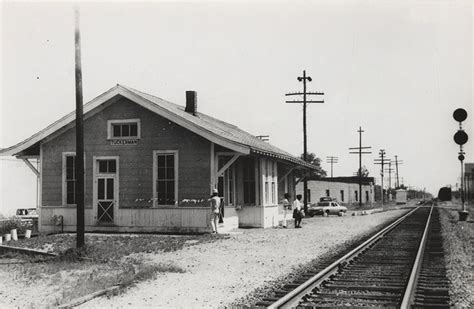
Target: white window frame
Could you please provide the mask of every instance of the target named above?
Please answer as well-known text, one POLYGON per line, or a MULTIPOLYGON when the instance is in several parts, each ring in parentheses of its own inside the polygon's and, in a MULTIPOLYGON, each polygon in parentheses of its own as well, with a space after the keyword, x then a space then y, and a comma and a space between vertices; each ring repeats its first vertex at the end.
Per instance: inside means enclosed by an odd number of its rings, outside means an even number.
POLYGON ((93 211, 93 217, 97 217, 98 198, 97 178, 101 177, 107 177, 114 178, 114 223, 116 222, 118 211, 120 207, 119 205, 120 187, 119 177, 120 165, 120 156, 93 156, 92 170, 93 176, 93 203, 92 207, 93 211), (98 160, 116 160, 116 173, 99 173, 99 167, 98 160))
POLYGON ((107 123, 107 139, 110 140, 115 140, 134 139, 140 139, 141 137, 141 124, 140 119, 114 119, 112 120, 108 120, 107 123), (114 124, 129 124, 132 123, 136 123, 137 125, 137 136, 119 137, 114 137, 113 135, 113 131, 112 129, 114 124))
POLYGON ((153 153, 153 207, 168 207, 173 206, 177 207, 178 203, 178 187, 179 177, 178 179, 179 174, 178 170, 179 164, 178 165, 179 155, 179 150, 154 150, 153 153), (167 155, 170 154, 174 154, 174 158, 175 188, 175 197, 174 195, 175 205, 158 205, 157 200, 157 194, 156 185, 158 176, 157 173, 157 155, 167 155))
MULTIPOLYGON (((62 152, 62 181, 61 185, 62 189, 62 205, 67 206, 74 206, 78 205, 76 203, 72 204, 67 204, 67 195, 66 174, 66 157, 69 156, 75 156, 77 159, 76 154, 76 152, 62 152)), ((85 187, 86 181, 86 176, 84 172, 84 194, 85 196, 86 190, 86 185, 85 187)), ((84 170, 85 172, 86 166, 86 157, 84 152, 84 170)))

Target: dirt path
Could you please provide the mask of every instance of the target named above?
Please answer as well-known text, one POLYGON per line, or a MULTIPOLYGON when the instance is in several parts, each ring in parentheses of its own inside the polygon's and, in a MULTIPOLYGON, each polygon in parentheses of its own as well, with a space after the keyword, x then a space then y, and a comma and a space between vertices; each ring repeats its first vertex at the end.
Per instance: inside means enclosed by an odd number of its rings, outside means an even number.
POLYGON ((226 239, 216 242, 186 248, 175 252, 159 254, 141 254, 152 263, 172 264, 185 269, 187 273, 169 273, 161 274, 154 280, 142 282, 122 294, 109 299, 105 297, 95 299, 83 305, 82 308, 116 308, 127 307, 140 308, 144 307, 167 308, 214 308, 232 303, 236 299, 244 297, 256 289, 281 276, 290 273, 294 267, 307 262, 329 251, 334 250, 337 246, 354 237, 370 231, 380 224, 401 215, 405 210, 396 210, 364 216, 328 217, 317 217, 303 220, 303 228, 299 229, 258 229, 240 230, 226 239))

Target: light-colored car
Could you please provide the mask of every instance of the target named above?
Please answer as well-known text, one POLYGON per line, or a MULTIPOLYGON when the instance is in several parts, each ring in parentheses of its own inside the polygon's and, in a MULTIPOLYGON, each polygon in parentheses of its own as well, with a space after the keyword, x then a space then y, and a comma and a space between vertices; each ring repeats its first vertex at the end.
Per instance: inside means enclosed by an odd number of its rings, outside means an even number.
POLYGON ((308 209, 308 215, 312 216, 317 215, 322 215, 326 214, 329 215, 333 214, 334 215, 339 215, 342 211, 342 213, 346 213, 347 209, 345 206, 340 205, 335 201, 323 201, 316 204, 311 205, 308 209))

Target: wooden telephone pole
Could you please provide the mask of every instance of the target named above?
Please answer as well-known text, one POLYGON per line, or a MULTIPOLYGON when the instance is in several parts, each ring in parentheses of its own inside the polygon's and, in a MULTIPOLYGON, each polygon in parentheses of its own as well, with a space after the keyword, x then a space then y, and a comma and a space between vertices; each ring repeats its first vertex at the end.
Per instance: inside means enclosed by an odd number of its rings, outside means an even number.
POLYGON ((350 152, 350 154, 358 154, 359 156, 359 167, 358 171, 359 191, 359 207, 363 206, 362 205, 362 154, 371 154, 371 151, 361 151, 369 148, 370 150, 371 146, 362 146, 362 133, 366 131, 361 129, 361 127, 358 128, 360 129, 356 132, 359 132, 359 147, 353 147, 349 148, 350 152))
POLYGON ((398 166, 403 164, 403 161, 402 160, 398 160, 398 156, 396 154, 395 157, 395 164, 396 170, 395 168, 396 178, 396 187, 397 189, 400 188, 399 179, 399 171, 398 166))
POLYGON ((84 228, 84 151, 83 106, 82 81, 81 56, 81 52, 79 18, 79 10, 77 7, 75 10, 75 81, 76 103, 76 158, 75 163, 76 185, 76 197, 77 219, 76 226, 77 232, 76 245, 77 249, 83 247, 85 243, 84 228))
POLYGON ((391 166, 392 162, 390 161, 388 161, 388 167, 385 171, 389 174, 389 178, 388 193, 388 199, 390 202, 391 190, 391 176, 393 171, 394 171, 391 166))
MULTIPOLYGON (((317 101, 313 100, 307 101, 307 95, 325 95, 321 92, 307 92, 306 87, 306 83, 307 81, 311 82, 312 80, 311 76, 306 76, 306 72, 307 71, 303 70, 303 77, 296 77, 299 82, 303 81, 303 92, 286 93, 286 96, 292 96, 296 95, 299 96, 303 95, 303 100, 286 101, 286 103, 303 103, 303 134, 304 142, 303 159, 306 163, 307 159, 307 135, 306 114, 306 108, 308 103, 324 103, 324 100, 317 101)), ((304 183, 303 200, 305 213, 307 213, 307 178, 305 174, 304 179, 304 183)))
POLYGON ((333 178, 333 164, 338 163, 338 157, 332 156, 327 156, 327 163, 330 163, 331 165, 331 178, 333 178))
POLYGON ((385 195, 384 194, 383 180, 384 178, 384 165, 389 164, 387 163, 391 160, 385 158, 386 154, 385 150, 384 149, 380 149, 379 154, 379 159, 375 159, 374 162, 374 164, 381 165, 381 183, 382 201, 382 205, 383 207, 385 195))

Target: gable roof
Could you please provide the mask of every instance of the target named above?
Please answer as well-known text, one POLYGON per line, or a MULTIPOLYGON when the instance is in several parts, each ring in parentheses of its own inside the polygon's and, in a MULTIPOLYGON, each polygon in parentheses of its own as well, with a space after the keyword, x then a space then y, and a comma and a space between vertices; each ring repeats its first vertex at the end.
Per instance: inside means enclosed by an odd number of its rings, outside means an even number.
MULTIPOLYGON (((246 154, 252 153, 265 156, 272 157, 313 169, 313 165, 309 164, 285 151, 278 148, 242 130, 236 126, 199 112, 194 115, 185 111, 184 106, 178 105, 149 94, 142 92, 132 88, 117 84, 117 85, 85 104, 83 108, 84 114, 86 118, 92 114, 91 112, 97 107, 118 96, 124 97, 159 115, 168 119, 217 144, 230 149, 239 153, 246 154)), ((17 144, 8 148, 0 149, 0 156, 12 155, 16 155, 43 140, 59 130, 72 125, 75 119, 75 112, 73 111, 32 136, 17 144)))

